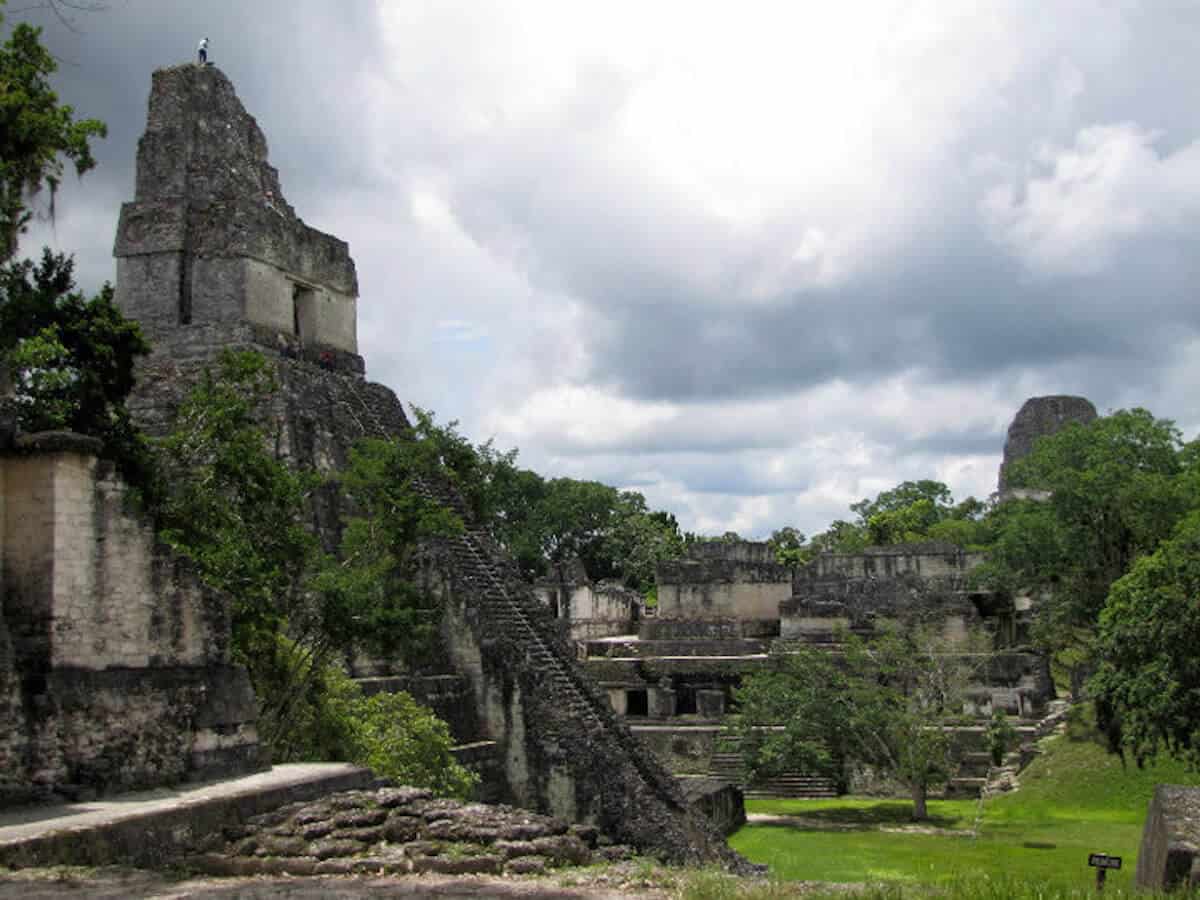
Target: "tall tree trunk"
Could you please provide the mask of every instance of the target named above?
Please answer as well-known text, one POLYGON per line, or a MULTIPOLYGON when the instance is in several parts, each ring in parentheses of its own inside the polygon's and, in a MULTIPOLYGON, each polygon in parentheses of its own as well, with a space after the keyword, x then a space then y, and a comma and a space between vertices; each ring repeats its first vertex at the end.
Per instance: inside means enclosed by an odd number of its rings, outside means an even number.
POLYGON ((912 817, 913 821, 923 821, 927 819, 926 798, 926 787, 924 783, 914 782, 911 786, 911 793, 913 804, 913 812, 912 817))

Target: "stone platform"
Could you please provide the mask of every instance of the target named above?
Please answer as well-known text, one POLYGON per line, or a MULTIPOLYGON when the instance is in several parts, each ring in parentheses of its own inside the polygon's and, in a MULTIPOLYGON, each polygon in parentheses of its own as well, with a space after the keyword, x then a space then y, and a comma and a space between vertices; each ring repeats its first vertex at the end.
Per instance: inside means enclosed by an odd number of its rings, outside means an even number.
POLYGON ((292 803, 315 799, 334 792, 370 787, 375 782, 371 771, 343 763, 280 764, 269 770, 236 779, 121 795, 90 802, 36 806, 0 813, 0 865, 15 868, 66 864, 94 866, 121 863, 154 866, 169 862, 177 851, 193 844, 197 838, 292 803))

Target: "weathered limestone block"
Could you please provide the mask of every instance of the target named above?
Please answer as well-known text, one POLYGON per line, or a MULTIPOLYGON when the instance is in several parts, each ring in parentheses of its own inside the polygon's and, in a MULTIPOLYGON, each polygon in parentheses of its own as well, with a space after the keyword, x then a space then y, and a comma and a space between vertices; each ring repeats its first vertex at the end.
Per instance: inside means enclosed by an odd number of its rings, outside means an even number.
POLYGON ((701 777, 681 778, 681 786, 691 805, 708 818, 726 835, 730 835, 747 822, 742 788, 721 778, 701 777))
POLYGON ((571 638, 579 641, 633 633, 636 626, 642 602, 641 595, 617 582, 605 581, 593 582, 578 558, 553 568, 550 574, 536 581, 533 586, 535 596, 543 603, 553 616, 566 622, 571 638))
POLYGON ((648 689, 648 715, 653 718, 670 718, 676 714, 676 692, 668 687, 655 686, 648 689))
POLYGON ((726 709, 726 692, 719 689, 702 689, 696 691, 697 712, 703 718, 719 719, 724 716, 726 709))
POLYGON ((1137 864, 1136 883, 1139 888, 1158 891, 1167 891, 1179 888, 1195 889, 1200 886, 1200 788, 1171 785, 1158 785, 1148 809, 1137 864))

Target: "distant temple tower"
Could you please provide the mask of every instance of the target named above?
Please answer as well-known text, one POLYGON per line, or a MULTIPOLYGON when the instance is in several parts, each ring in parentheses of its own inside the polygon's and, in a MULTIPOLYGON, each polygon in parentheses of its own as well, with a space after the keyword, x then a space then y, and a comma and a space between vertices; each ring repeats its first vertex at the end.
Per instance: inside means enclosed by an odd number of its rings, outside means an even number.
POLYGON ((1038 438, 1055 434, 1070 423, 1075 422, 1085 425, 1097 419, 1097 412, 1093 404, 1084 397, 1068 395, 1053 395, 1028 398, 1018 412, 1009 427, 998 478, 998 490, 1003 497, 1014 496, 1031 496, 1029 489, 1013 489, 1008 483, 1012 466, 1020 459, 1029 454, 1038 438))
POLYGON ((241 104, 230 81, 219 69, 188 64, 154 72, 146 131, 139 142, 135 201, 123 204, 114 250, 117 261, 116 301, 126 315, 138 320, 157 349, 181 359, 209 355, 219 348, 254 343, 360 375, 364 371, 356 337, 357 276, 346 242, 307 226, 282 197, 277 171, 268 163, 266 136, 241 104))

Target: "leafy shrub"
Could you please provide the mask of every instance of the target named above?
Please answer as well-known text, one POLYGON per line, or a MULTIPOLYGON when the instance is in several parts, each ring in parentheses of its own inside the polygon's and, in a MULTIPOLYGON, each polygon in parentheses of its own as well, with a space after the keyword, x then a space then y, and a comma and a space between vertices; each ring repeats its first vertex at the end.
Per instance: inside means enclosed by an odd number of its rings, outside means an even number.
POLYGON ((451 752, 453 741, 446 723, 406 693, 384 693, 365 698, 360 687, 337 666, 326 666, 313 672, 301 646, 279 636, 274 670, 279 682, 267 686, 268 691, 292 694, 288 698, 274 697, 269 707, 286 711, 286 716, 271 729, 276 738, 271 747, 278 761, 348 761, 371 769, 376 775, 404 784, 432 789, 439 795, 466 798, 478 781, 478 776, 458 763, 451 752))
POLYGON ((403 784, 429 788, 441 795, 466 799, 478 781, 478 776, 458 763, 450 752, 453 743, 447 724, 428 709, 420 705, 407 693, 399 692, 354 698, 344 710, 351 761, 370 768, 378 775, 403 784))

